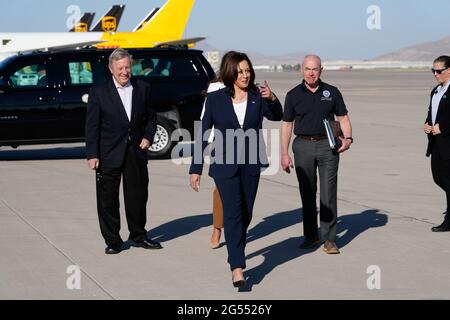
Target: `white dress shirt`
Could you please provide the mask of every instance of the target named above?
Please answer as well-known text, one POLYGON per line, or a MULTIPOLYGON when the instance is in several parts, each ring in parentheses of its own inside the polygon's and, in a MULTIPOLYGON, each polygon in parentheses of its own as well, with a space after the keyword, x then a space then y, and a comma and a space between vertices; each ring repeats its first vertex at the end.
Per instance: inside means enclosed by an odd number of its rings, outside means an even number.
POLYGON ((440 102, 445 93, 448 90, 450 82, 449 80, 448 83, 444 86, 442 85, 437 88, 434 93, 432 100, 432 124, 435 125, 437 113, 438 111, 440 102))
POLYGON ((242 129, 244 121, 246 112, 247 104, 247 100, 243 101, 245 102, 237 103, 233 103, 234 109, 235 112, 238 119, 239 123, 242 129))
POLYGON ((121 86, 116 80, 113 76, 113 80, 118 92, 125 110, 129 121, 131 121, 132 103, 132 97, 133 85, 132 87, 130 80, 125 86, 121 86))

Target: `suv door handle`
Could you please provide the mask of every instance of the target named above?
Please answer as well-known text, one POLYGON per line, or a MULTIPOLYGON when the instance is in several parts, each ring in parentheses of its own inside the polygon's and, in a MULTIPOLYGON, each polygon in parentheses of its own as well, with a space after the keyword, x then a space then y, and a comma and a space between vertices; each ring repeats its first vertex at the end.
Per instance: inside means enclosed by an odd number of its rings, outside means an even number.
POLYGON ((47 95, 43 95, 45 96, 40 96, 39 99, 39 101, 43 102, 47 102, 56 101, 56 97, 47 95))

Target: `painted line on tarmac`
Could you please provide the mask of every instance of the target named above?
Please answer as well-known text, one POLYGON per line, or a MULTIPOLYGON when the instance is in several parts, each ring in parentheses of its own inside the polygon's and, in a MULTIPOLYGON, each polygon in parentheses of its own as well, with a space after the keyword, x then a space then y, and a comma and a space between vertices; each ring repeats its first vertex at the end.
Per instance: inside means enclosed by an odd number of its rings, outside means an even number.
MULTIPOLYGON (((0 199, 0 201, 18 217, 25 223, 29 226, 45 240, 74 265, 78 265, 74 259, 73 259, 55 244, 44 234, 21 214, 10 205, 3 199, 0 199)), ((80 270, 93 282, 108 296, 113 300, 117 300, 112 294, 97 281, 94 277, 90 275, 87 271, 80 267, 80 270)))

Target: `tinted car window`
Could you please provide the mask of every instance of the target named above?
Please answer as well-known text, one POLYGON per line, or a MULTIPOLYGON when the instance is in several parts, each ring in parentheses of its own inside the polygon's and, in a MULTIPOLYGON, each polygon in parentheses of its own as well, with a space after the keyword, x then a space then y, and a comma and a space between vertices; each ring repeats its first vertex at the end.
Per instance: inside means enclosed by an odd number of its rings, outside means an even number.
POLYGON ((58 78, 64 80, 64 85, 69 87, 88 86, 95 84, 100 84, 104 82, 109 72, 107 65, 107 61, 105 61, 103 57, 96 57, 96 55, 83 53, 76 53, 78 54, 63 55, 59 57, 57 63, 58 69, 56 73, 58 78))
POLYGON ((72 85, 85 84, 92 84, 93 82, 93 76, 92 67, 90 62, 69 62, 70 80, 70 84, 72 85))
POLYGON ((132 71, 133 76, 142 76, 158 78, 171 77, 195 77, 199 75, 197 67, 188 57, 172 57, 168 58, 151 57, 147 58, 138 58, 133 60, 132 71))
POLYGON ((10 78, 11 83, 13 88, 30 87, 45 87, 47 84, 47 75, 46 66, 39 64, 34 64, 32 65, 28 65, 19 69, 12 74, 10 78))

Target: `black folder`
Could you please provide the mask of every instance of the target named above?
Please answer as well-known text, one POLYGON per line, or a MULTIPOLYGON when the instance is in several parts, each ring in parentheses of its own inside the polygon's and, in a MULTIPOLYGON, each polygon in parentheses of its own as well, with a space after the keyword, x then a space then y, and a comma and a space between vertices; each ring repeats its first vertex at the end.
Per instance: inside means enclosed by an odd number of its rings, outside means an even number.
POLYGON ((338 138, 343 136, 342 130, 341 130, 339 121, 324 119, 323 121, 327 135, 328 140, 329 142, 330 148, 334 150, 338 150, 342 145, 341 140, 338 138))

